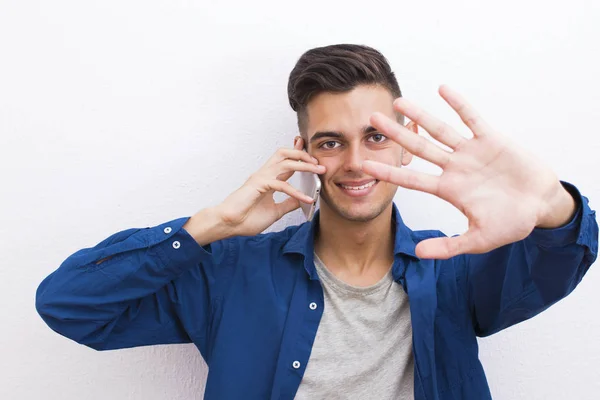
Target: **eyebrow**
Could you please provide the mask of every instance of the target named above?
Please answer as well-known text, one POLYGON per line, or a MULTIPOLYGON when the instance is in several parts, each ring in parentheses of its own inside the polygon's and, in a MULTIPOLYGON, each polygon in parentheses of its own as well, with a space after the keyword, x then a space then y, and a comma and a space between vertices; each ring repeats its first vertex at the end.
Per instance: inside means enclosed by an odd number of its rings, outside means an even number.
MULTIPOLYGON (((342 132, 336 131, 318 131, 311 137, 310 142, 311 144, 317 140, 325 137, 342 139, 346 136, 342 132)), ((377 132, 378 130, 372 126, 369 125, 362 127, 361 131, 363 135, 367 135, 374 132, 377 132)))

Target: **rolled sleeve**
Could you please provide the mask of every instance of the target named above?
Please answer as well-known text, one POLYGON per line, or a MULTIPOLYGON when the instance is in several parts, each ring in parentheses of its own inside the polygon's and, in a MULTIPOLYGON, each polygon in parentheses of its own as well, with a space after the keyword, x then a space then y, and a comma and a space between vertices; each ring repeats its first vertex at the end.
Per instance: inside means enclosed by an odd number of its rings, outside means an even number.
POLYGON ((71 255, 53 272, 40 283, 36 292, 36 307, 43 320, 56 332, 77 342, 99 350, 113 349, 154 344, 186 343, 190 341, 189 332, 198 332, 205 329, 210 316, 213 286, 217 280, 215 274, 228 260, 230 245, 228 241, 217 241, 201 247, 183 227, 190 217, 183 217, 153 227, 128 229, 115 233, 93 247, 82 249, 71 255), (188 317, 188 308, 194 308, 193 318, 188 317))
POLYGON ((567 182, 561 181, 566 190, 572 195, 577 205, 577 209, 571 220, 566 224, 560 227, 551 229, 535 228, 528 238, 537 245, 548 248, 553 247, 560 247, 575 243, 589 249, 591 254, 597 255, 598 245, 598 239, 597 224, 595 218, 595 211, 591 210, 588 198, 582 195, 578 189, 573 185, 567 182))

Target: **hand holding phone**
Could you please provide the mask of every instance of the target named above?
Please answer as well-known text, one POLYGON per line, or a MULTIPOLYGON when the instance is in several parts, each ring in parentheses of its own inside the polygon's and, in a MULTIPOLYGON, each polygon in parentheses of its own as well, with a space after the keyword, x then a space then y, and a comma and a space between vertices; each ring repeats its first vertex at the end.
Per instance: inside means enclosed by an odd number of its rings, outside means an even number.
POLYGON ((307 221, 311 221, 316 211, 317 203, 321 189, 321 182, 317 174, 310 172, 297 171, 296 174, 299 174, 299 188, 302 193, 312 198, 314 202, 310 203, 311 204, 302 202, 300 204, 302 210, 307 220, 307 221))
POLYGON ((305 211, 305 216, 312 218, 320 189, 320 181, 317 174, 322 174, 326 172, 326 167, 318 165, 318 161, 309 155, 303 148, 303 140, 298 138, 293 149, 281 148, 257 171, 253 173, 239 189, 232 193, 220 204, 213 208, 221 231, 226 232, 228 236, 250 236, 259 234, 284 215, 306 204, 311 206, 305 211), (307 184, 299 184, 295 187, 286 181, 296 173, 307 173, 304 178, 297 177, 307 184), (275 192, 283 192, 291 197, 277 204, 273 196, 275 192), (299 186, 305 187, 305 192, 296 188, 299 186))
MULTIPOLYGON (((300 206, 307 221, 311 221, 315 214, 321 188, 321 182, 319 176, 315 173, 308 171, 298 171, 294 174, 297 175, 298 187, 301 192, 312 199, 311 203, 300 202, 300 206)), ((303 152, 308 153, 306 150, 306 146, 303 139, 300 137, 295 140, 294 145, 295 148, 302 148, 303 152)))

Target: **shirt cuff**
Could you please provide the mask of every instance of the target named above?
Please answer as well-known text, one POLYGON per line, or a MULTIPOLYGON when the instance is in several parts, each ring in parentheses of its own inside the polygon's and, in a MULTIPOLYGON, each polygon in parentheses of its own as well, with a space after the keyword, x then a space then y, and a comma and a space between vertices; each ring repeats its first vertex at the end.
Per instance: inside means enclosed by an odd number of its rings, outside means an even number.
POLYGON ((151 246, 165 267, 179 275, 194 265, 205 263, 211 263, 213 260, 213 254, 211 251, 211 243, 201 247, 196 241, 183 227, 190 217, 183 217, 157 226, 152 230, 156 235, 151 246))
POLYGON ((559 247, 580 241, 584 235, 584 216, 592 212, 587 203, 587 198, 584 197, 575 186, 567 182, 560 181, 564 188, 569 192, 576 202, 577 208, 571 220, 563 226, 555 228, 534 228, 529 237, 538 244, 545 247, 559 247))

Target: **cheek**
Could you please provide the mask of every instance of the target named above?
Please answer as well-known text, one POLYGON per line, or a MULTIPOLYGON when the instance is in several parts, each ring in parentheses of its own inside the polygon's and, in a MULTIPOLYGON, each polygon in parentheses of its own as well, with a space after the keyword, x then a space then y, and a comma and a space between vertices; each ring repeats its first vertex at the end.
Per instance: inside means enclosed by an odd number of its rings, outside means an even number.
POLYGON ((324 177, 328 178, 334 175, 337 171, 339 167, 336 163, 331 162, 327 162, 331 160, 324 159, 323 160, 319 160, 319 165, 321 165, 325 166, 326 170, 325 174, 319 176, 324 177))
POLYGON ((334 173, 328 168, 326 173, 319 176, 322 182, 327 182, 331 180, 331 179, 334 175, 334 173))
POLYGON ((401 165, 402 161, 402 159, 399 154, 389 154, 384 156, 376 158, 375 161, 377 161, 388 165, 395 166, 397 167, 401 165))
POLYGON ((399 167, 402 165, 403 153, 400 151, 391 156, 390 159, 390 165, 394 165, 398 167, 399 167))

